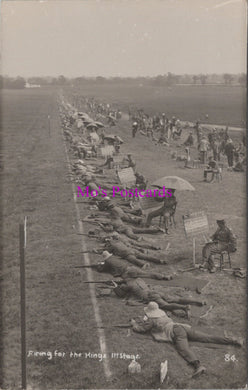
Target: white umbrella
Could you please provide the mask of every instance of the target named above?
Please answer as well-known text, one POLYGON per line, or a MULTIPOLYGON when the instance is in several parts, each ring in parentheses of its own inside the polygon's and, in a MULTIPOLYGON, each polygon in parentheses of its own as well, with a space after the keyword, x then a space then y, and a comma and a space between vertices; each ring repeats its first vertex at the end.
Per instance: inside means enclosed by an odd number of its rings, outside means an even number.
POLYGON ((163 177, 158 179, 152 183, 153 186, 162 187, 160 188, 164 187, 168 189, 174 189, 180 191, 187 191, 185 190, 191 191, 195 191, 195 188, 187 181, 179 177, 175 176, 165 176, 163 177))

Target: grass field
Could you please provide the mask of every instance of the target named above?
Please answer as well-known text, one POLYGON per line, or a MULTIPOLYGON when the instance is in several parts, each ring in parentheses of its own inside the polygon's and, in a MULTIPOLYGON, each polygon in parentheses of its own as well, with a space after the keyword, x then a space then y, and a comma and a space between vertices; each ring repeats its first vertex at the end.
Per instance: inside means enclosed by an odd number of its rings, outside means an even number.
POLYGON ((142 86, 129 84, 113 85, 100 84, 73 90, 77 94, 81 94, 85 96, 93 96, 114 103, 120 107, 123 111, 128 112, 128 107, 133 108, 143 108, 146 113, 152 114, 165 112, 168 117, 172 117, 174 115, 182 120, 195 122, 198 119, 204 123, 206 122, 205 114, 208 114, 208 123, 214 124, 244 127, 246 108, 246 89, 241 86, 210 85, 182 85, 176 85, 170 88, 166 87, 142 86))
MULTIPOLYGON (((3 198, 2 202, 3 260, 1 273, 3 325, 3 362, 2 389, 20 389, 20 338, 18 224, 23 221, 23 216, 28 215, 28 235, 26 255, 27 290, 27 351, 58 351, 67 353, 64 358, 31 357, 27 359, 28 384, 32 390, 59 389, 137 389, 168 388, 172 389, 243 388, 246 383, 246 351, 231 346, 215 348, 192 343, 192 347, 208 370, 206 374, 196 379, 190 379, 191 370, 170 344, 155 343, 149 336, 130 333, 125 329, 109 328, 114 323, 126 323, 131 317, 143 314, 143 306, 133 307, 127 306, 120 299, 112 297, 98 299, 109 353, 116 352, 139 354, 142 373, 134 377, 126 374, 129 361, 121 359, 110 359, 111 380, 105 381, 103 365, 98 359, 69 358, 70 351, 100 353, 97 330, 88 285, 81 283, 87 280, 86 272, 75 270, 71 266, 83 263, 81 237, 76 234, 78 230, 71 185, 58 115, 57 89, 38 89, 37 90, 7 91, 2 92, 2 115, 3 141, 2 150, 4 166, 2 177, 3 198), (160 361, 169 360, 169 382, 160 386, 158 375, 160 361), (237 361, 225 362, 225 354, 235 354, 237 361), (51 130, 49 135, 47 115, 51 115, 51 130)), ((202 182, 202 169, 185 170, 182 163, 170 159, 171 150, 183 151, 174 144, 170 150, 162 146, 156 146, 144 137, 131 138, 130 123, 123 119, 113 130, 124 139, 123 152, 132 152, 137 163, 137 170, 146 176, 149 182, 162 175, 175 175, 182 176, 196 187, 196 192, 178 193, 177 228, 171 230, 170 236, 159 235, 156 241, 164 249, 170 241, 171 246, 167 258, 170 265, 155 268, 172 272, 188 266, 192 259, 192 242, 185 238, 182 223, 182 215, 190 211, 204 210, 208 216, 211 234, 215 229, 215 215, 221 213, 238 238, 238 250, 232 257, 233 266, 246 267, 245 248, 245 174, 224 171, 222 183, 207 184, 202 182)), ((76 93, 118 103, 124 111, 129 103, 154 111, 163 111, 164 104, 168 106, 167 115, 175 114, 184 120, 195 120, 199 114, 199 107, 206 107, 212 123, 240 125, 243 118, 244 91, 239 87, 228 88, 224 94, 224 87, 212 87, 220 89, 214 103, 207 86, 205 98, 196 106, 201 93, 195 90, 189 97, 185 88, 180 86, 180 93, 175 95, 174 87, 171 92, 153 91, 150 96, 141 89, 135 92, 127 88, 120 91, 118 87, 97 89, 93 86, 76 93), (183 107, 179 97, 183 92, 185 97, 183 107)), ((246 327, 246 281, 224 273, 209 274, 194 270, 193 276, 209 280, 207 288, 201 296, 214 308, 204 320, 193 316, 192 322, 202 329, 212 329, 216 327, 221 334, 223 330, 238 336, 244 336, 246 327)), ((79 206, 82 218, 91 211, 82 202, 79 206)), ((202 242, 198 240, 196 258, 200 262, 202 242)), ((89 249, 97 247, 96 241, 88 239, 86 244, 89 249)), ((90 255, 92 263, 100 259, 95 255, 90 255)), ((100 280, 104 276, 94 273, 94 278, 100 280)), ((236 132, 234 137, 238 138, 242 135, 236 132)), ((70 96, 74 91, 65 91, 70 96)), ((85 231, 92 227, 85 225, 85 231)))

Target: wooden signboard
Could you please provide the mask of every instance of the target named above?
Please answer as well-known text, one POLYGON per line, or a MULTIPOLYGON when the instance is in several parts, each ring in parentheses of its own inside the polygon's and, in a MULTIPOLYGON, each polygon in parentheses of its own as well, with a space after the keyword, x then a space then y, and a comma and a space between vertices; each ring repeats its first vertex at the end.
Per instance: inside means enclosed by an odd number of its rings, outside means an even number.
POLYGON ((144 211, 150 209, 155 208, 159 208, 163 205, 160 202, 156 201, 157 200, 153 197, 149 197, 145 196, 143 197, 139 197, 139 200, 140 206, 144 211))
POLYGON ((192 213, 183 216, 183 220, 185 232, 187 238, 190 237, 193 239, 193 265, 195 268, 196 261, 195 257, 196 250, 195 252, 196 242, 196 236, 207 233, 208 233, 209 228, 208 221, 207 217, 204 211, 201 211, 192 213))
POLYGON ((124 155, 118 155, 113 157, 113 161, 115 164, 119 164, 123 162, 124 159, 124 155))
POLYGON ((121 184, 126 186, 127 187, 134 186, 136 182, 136 177, 135 177, 133 169, 131 167, 129 168, 125 168, 119 171, 118 172, 118 176, 121 183, 121 184))
POLYGON ((114 147, 111 145, 107 145, 109 146, 101 147, 100 150, 100 155, 104 157, 112 156, 114 152, 114 147))
POLYGON ((209 228, 208 221, 207 217, 204 211, 200 211, 198 212, 192 213, 183 216, 184 227, 185 231, 186 237, 194 237, 200 234, 204 234, 208 232, 209 228))
POLYGON ((123 168, 125 167, 124 155, 116 155, 118 156, 114 156, 113 159, 113 167, 118 168, 116 169, 123 168))

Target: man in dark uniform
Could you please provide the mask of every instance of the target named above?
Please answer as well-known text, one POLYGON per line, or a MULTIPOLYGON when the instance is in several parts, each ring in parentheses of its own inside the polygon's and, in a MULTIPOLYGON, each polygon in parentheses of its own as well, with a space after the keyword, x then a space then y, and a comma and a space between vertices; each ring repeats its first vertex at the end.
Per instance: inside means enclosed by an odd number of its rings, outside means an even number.
POLYGON ((137 266, 142 267, 146 264, 147 261, 152 262, 159 264, 164 264, 167 262, 163 259, 161 259, 151 254, 146 254, 142 251, 137 248, 137 249, 130 245, 121 241, 114 239, 108 239, 105 245, 106 249, 108 250, 115 255, 119 256, 119 257, 123 258, 137 266))
POLYGON ((215 272, 216 268, 214 264, 214 254, 219 254, 224 251, 235 252, 237 248, 236 249, 237 244, 236 239, 232 232, 230 228, 227 227, 224 219, 219 219, 215 222, 217 222, 218 228, 214 234, 211 238, 211 242, 206 243, 202 250, 203 262, 200 268, 204 268, 206 265, 211 273, 215 272))
POLYGON ((195 130, 197 137, 197 141, 199 145, 200 139, 200 121, 199 123, 198 119, 193 127, 195 130))
POLYGON ((133 122, 132 127, 132 137, 135 138, 135 136, 138 130, 138 124, 135 120, 135 122, 133 122))
POLYGON ((230 167, 234 167, 233 166, 234 153, 235 147, 232 140, 230 139, 232 138, 228 138, 228 139, 225 146, 225 153, 227 157, 228 162, 228 166, 230 167))
POLYGON ((235 345, 241 347, 244 345, 244 341, 241 337, 221 336, 215 335, 211 333, 204 333, 201 331, 195 329, 188 324, 176 323, 163 311, 159 309, 158 304, 155 302, 149 302, 148 306, 144 310, 146 315, 143 319, 139 317, 131 320, 131 324, 135 332, 142 333, 150 332, 155 340, 159 342, 172 342, 175 346, 178 352, 194 369, 193 377, 197 376, 205 372, 206 368, 200 364, 200 361, 193 350, 190 348, 189 341, 196 341, 204 343, 211 343, 227 345, 235 345))
POLYGON ((156 302, 161 309, 170 311, 179 310, 183 310, 188 318, 189 317, 190 311, 190 304, 194 304, 202 306, 207 302, 200 299, 188 298, 180 298, 176 296, 169 295, 166 290, 162 286, 158 286, 154 287, 147 285, 144 280, 138 277, 135 278, 131 277, 129 272, 127 272, 122 275, 123 279, 123 283, 119 283, 117 287, 113 289, 117 296, 119 296, 123 298, 126 297, 130 300, 130 304, 134 300, 141 302, 149 302, 151 299, 156 302))
POLYGON ((161 280, 170 280, 173 278, 172 275, 167 274, 146 269, 146 270, 129 264, 126 260, 117 258, 107 251, 103 251, 103 261, 93 265, 92 268, 94 268, 99 272, 104 272, 109 273, 116 277, 119 276, 120 278, 123 274, 125 276, 129 275, 130 278, 135 278, 139 277, 146 278, 161 280))
POLYGON ((184 143, 185 146, 193 146, 194 144, 193 132, 191 131, 190 130, 189 135, 188 137, 184 143))
POLYGON ((117 217, 109 219, 105 217, 94 217, 90 215, 83 219, 83 221, 91 222, 91 223, 99 225, 105 232, 113 232, 114 230, 118 232, 119 233, 124 234, 128 237, 135 240, 139 240, 140 238, 137 234, 155 234, 165 232, 159 227, 152 226, 148 228, 146 227, 132 227, 125 224, 122 222, 121 218, 117 217))
MULTIPOLYGON (((153 218, 159 216, 163 217, 168 220, 170 217, 174 215, 176 208, 177 203, 175 195, 174 196, 175 190, 173 189, 169 189, 169 190, 172 195, 170 198, 164 197, 166 198, 159 199, 164 201, 164 202, 163 206, 150 212, 147 217, 146 224, 147 227, 149 227, 151 223, 153 218)), ((168 233, 168 223, 166 223, 165 226, 165 232, 168 233)))
POLYGON ((134 169, 132 170, 135 170, 136 164, 136 163, 131 154, 129 154, 131 153, 127 154, 127 156, 126 160, 128 164, 128 168, 130 167, 134 169))
POLYGON ((122 208, 113 204, 110 202, 109 201, 107 208, 107 210, 112 218, 120 218, 122 221, 130 223, 137 225, 141 224, 143 221, 143 219, 144 218, 131 215, 127 212, 122 210, 122 208))
POLYGON ((145 190, 147 186, 147 181, 146 181, 144 176, 136 172, 135 175, 136 179, 136 183, 135 183, 137 188, 140 190, 145 190))

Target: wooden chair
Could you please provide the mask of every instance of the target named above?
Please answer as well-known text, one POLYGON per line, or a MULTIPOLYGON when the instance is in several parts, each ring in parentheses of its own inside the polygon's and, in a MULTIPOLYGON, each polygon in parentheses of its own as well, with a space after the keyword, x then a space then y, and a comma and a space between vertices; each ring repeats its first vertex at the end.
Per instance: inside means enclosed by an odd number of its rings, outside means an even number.
POLYGON ((227 263, 229 264, 229 268, 232 268, 231 259, 231 258, 229 250, 224 250, 226 251, 223 251, 217 254, 215 254, 214 258, 218 257, 219 263, 220 272, 222 270, 225 263, 227 263))
POLYGON ((200 160, 199 159, 195 159, 194 161, 193 159, 193 168, 199 168, 200 166, 200 160))
POLYGON ((213 170, 213 174, 211 182, 217 181, 218 182, 222 181, 222 168, 220 167, 217 169, 213 170))
POLYGON ((176 227, 176 225, 175 218, 174 218, 176 210, 176 206, 169 210, 167 210, 162 214, 160 215, 159 224, 160 227, 163 221, 164 227, 165 225, 165 230, 168 231, 169 225, 169 223, 171 227, 173 223, 174 227, 176 227), (164 214, 168 214, 167 213, 169 212, 170 215, 169 218, 164 214))

